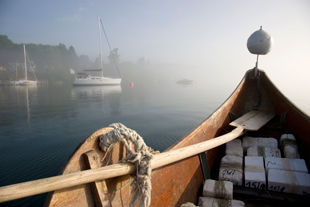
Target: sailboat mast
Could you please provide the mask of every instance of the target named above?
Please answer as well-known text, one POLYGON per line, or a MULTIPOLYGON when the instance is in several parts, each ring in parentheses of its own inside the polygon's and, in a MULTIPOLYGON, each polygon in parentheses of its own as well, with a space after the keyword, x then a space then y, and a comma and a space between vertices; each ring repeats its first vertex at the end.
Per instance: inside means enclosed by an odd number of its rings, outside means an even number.
POLYGON ((99 37, 99 49, 100 61, 101 75, 103 78, 103 68, 102 53, 102 41, 101 37, 102 37, 101 31, 100 18, 98 15, 98 21, 99 37))
POLYGON ((25 80, 27 80, 27 68, 26 57, 26 53, 25 44, 23 45, 24 53, 24 62, 25 76, 25 80))
POLYGON ((16 72, 16 76, 15 80, 17 81, 18 76, 17 72, 17 61, 15 66, 16 66, 15 68, 16 72))

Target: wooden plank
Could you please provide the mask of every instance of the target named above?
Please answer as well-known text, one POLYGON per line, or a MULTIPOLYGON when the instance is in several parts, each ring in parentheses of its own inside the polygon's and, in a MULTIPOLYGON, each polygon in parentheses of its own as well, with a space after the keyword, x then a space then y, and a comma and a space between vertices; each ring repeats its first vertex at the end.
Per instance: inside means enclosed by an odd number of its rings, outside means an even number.
POLYGON ((16 199, 38 194, 53 191, 84 184, 96 181, 98 181, 114 177, 116 177, 133 173, 135 170, 135 166, 128 163, 122 164, 115 164, 95 169, 90 169, 52 177, 31 181, 26 182, 18 184, 9 185, 9 186, 0 187, 0 202, 3 202, 16 199))
MULTIPOLYGON (((106 182, 103 180, 101 181, 96 181, 92 183, 90 183, 91 187, 92 194, 95 201, 96 206, 99 207, 110 207, 111 205, 109 198, 108 190, 106 182)), ((86 163, 89 168, 89 169, 93 169, 100 168, 101 166, 100 158, 98 154, 93 150, 90 150, 84 154, 84 156, 86 163)))
POLYGON ((199 154, 200 165, 201 167, 202 173, 205 181, 206 180, 210 178, 210 170, 208 164, 207 157, 205 152, 203 152, 199 154))
POLYGON ((248 120, 252 117, 256 115, 258 112, 259 111, 252 110, 238 118, 229 124, 233 126, 238 126, 242 125, 242 123, 248 120))
POLYGON ((252 131, 256 131, 259 129, 274 117, 274 113, 269 112, 269 113, 261 111, 257 111, 253 110, 245 114, 236 120, 230 123, 231 126, 240 127, 242 127, 247 130, 252 131))

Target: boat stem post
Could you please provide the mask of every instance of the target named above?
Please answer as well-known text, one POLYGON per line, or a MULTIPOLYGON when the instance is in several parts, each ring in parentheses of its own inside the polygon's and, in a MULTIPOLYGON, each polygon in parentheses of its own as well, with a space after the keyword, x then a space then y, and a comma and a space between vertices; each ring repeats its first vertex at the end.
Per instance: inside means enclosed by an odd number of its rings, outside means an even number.
POLYGON ((257 53, 257 57, 255 67, 255 76, 257 76, 258 72, 258 61, 259 55, 257 53))

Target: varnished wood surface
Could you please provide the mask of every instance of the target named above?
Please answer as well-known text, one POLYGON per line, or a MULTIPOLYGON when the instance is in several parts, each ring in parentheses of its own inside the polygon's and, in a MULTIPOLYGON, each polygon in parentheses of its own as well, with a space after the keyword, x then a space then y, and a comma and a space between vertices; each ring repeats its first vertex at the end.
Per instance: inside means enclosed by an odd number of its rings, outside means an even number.
POLYGON ((274 113, 272 112, 265 112, 256 110, 252 110, 236 120, 230 123, 231 126, 240 127, 250 131, 256 131, 258 130, 274 117, 274 113))
MULTIPOLYGON (((111 206, 110 204, 108 190, 107 185, 105 180, 101 180, 103 181, 96 181, 92 183, 90 183, 91 187, 92 196, 93 196, 96 206, 96 207, 111 206)), ((100 168, 101 166, 101 161, 99 156, 94 150, 90 150, 84 154, 86 164, 89 169, 93 169, 100 168)))

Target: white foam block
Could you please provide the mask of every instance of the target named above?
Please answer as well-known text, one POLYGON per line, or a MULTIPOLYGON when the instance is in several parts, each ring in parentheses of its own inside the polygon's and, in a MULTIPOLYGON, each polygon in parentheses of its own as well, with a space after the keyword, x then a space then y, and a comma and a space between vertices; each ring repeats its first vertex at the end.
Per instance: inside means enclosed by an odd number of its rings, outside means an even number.
POLYGON ((284 157, 289 158, 300 158, 297 145, 295 137, 293 134, 282 134, 280 138, 280 146, 283 152, 284 157))
POLYGON ((179 207, 199 207, 190 202, 188 202, 183 204, 179 207))
POLYGON ((229 181, 218 181, 210 179, 207 179, 204 184, 203 189, 203 196, 206 197, 211 197, 223 199, 233 199, 233 183, 229 181))
POLYGON ((283 147, 283 154, 285 158, 300 158, 299 151, 298 153, 297 143, 296 145, 292 144, 285 144, 283 147))
POLYGON ((257 146, 257 138, 252 137, 244 136, 242 141, 242 145, 245 151, 246 150, 248 149, 246 148, 257 146))
POLYGON ((241 140, 239 139, 235 139, 231 141, 226 144, 225 152, 226 156, 227 154, 241 156, 242 158, 243 154, 243 149, 241 144, 241 140))
POLYGON ((269 157, 265 158, 265 167, 267 171, 270 169, 278 169, 291 171, 295 171, 307 173, 308 171, 306 164, 304 159, 298 159, 284 158, 269 157))
POLYGON ((247 156, 255 156, 272 157, 281 157, 281 153, 279 149, 278 148, 264 147, 260 147, 257 146, 253 147, 249 147, 247 150, 247 156))
POLYGON ((282 192, 298 194, 305 195, 310 195, 310 174, 300 172, 288 171, 281 170, 275 169, 270 169, 268 172, 268 190, 282 192))
POLYGON ((263 156, 264 158, 267 157, 277 157, 281 158, 281 152, 278 148, 264 147, 263 150, 264 148, 263 152, 263 156))
POLYGON ((255 147, 249 147, 247 150, 247 156, 262 156, 262 152, 261 154, 260 151, 257 146, 253 146, 255 147))
POLYGON ((296 141, 296 139, 294 135, 292 134, 282 134, 280 138, 280 145, 282 145, 283 141, 286 140, 296 141))
POLYGON ((258 189, 265 189, 266 187, 266 179, 264 166, 263 157, 253 156, 245 156, 245 167, 244 171, 245 179, 245 187, 248 187, 258 189))
POLYGON ((243 175, 243 158, 239 156, 233 155, 225 155, 222 159, 220 165, 219 176, 219 180, 223 180, 230 181, 235 185, 242 185, 243 175))
POLYGON ((242 141, 242 145, 244 150, 246 150, 250 147, 256 147, 254 146, 263 147, 267 147, 276 148, 278 147, 278 143, 276 139, 271 137, 269 138, 255 137, 251 137, 245 136, 242 141))
POLYGON ((202 207, 244 207, 245 205, 246 204, 242 201, 236 200, 232 200, 218 199, 210 197, 201 197, 200 196, 198 205, 202 207))

